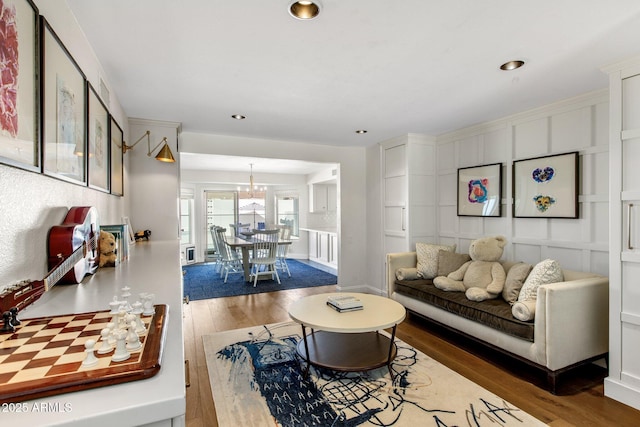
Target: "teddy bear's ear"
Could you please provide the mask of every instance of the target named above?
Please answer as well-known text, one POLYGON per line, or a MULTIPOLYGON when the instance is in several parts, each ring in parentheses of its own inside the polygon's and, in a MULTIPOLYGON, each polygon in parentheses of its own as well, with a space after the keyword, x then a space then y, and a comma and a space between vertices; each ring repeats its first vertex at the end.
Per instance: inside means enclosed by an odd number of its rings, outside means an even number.
POLYGON ((502 236, 495 236, 495 238, 499 243, 498 242, 499 247, 503 248, 506 246, 507 242, 506 237, 502 236))

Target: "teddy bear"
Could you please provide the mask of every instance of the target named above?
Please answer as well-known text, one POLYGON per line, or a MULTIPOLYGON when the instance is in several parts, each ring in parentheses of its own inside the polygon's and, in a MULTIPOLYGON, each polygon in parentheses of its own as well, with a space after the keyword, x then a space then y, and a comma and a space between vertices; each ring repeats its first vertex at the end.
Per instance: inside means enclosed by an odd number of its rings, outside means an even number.
POLYGON ((495 298, 501 294, 506 280, 506 274, 502 265, 498 262, 502 255, 507 239, 503 236, 496 236, 492 237, 486 237, 475 240, 470 244, 469 253, 471 260, 463 264, 460 268, 446 276, 436 277, 433 281, 434 285, 441 290, 465 292, 467 299, 474 301, 482 301, 495 298))
POLYGON ((116 266, 117 257, 116 248, 117 250, 115 237, 112 233, 106 232, 101 230, 99 237, 99 267, 110 266, 116 266))

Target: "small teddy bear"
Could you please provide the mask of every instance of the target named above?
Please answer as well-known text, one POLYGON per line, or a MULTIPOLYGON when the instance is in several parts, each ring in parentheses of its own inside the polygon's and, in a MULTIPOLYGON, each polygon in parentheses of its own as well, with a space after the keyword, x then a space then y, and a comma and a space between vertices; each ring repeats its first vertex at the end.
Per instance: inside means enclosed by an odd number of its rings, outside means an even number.
POLYGON ((502 236, 495 236, 474 240, 469 247, 469 253, 471 260, 462 265, 459 269, 446 276, 436 277, 433 281, 434 285, 441 290, 465 292, 467 299, 474 301, 483 301, 489 299, 494 299, 501 294, 506 280, 506 274, 502 265, 498 262, 502 255, 506 243, 506 238, 502 236))
POLYGON ((115 266, 117 261, 117 253, 116 241, 115 237, 112 233, 106 232, 101 230, 99 237, 99 267, 109 266, 115 266))

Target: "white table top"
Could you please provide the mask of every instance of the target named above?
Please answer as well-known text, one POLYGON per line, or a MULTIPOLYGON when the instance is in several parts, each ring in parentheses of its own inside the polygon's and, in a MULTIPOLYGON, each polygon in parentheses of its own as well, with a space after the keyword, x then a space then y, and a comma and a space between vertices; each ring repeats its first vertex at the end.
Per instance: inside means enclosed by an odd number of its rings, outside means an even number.
POLYGON ((109 303, 115 295, 120 295, 122 286, 128 285, 135 296, 140 292, 153 292, 155 296, 154 304, 168 304, 167 334, 161 362, 161 368, 157 375, 147 379, 58 395, 24 402, 18 409, 0 414, 3 425, 39 427, 44 426, 86 427, 114 427, 137 426, 169 420, 183 417, 186 410, 186 402, 183 334, 182 329, 182 281, 179 240, 168 241, 139 242, 131 247, 129 260, 115 267, 98 269, 95 275, 85 277, 80 285, 57 285, 21 313, 24 319, 29 318, 109 309, 109 303))
POLYGON ((392 327, 402 322, 406 316, 406 310, 401 304, 388 298, 369 294, 341 292, 342 293, 329 293, 313 295, 302 298, 292 304, 289 308, 289 315, 296 322, 311 328, 330 332, 351 333, 371 332, 392 327), (363 304, 363 310, 341 312, 337 311, 326 304, 327 298, 334 295, 359 297, 363 304))

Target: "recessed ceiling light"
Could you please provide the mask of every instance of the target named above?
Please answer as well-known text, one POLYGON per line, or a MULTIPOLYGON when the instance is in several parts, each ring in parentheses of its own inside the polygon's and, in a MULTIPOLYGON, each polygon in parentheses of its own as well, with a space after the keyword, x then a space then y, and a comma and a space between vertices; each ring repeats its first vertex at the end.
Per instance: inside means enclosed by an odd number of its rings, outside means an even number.
POLYGON ((500 69, 506 71, 513 70, 521 67, 525 64, 524 61, 518 60, 513 60, 505 63, 500 66, 500 69))
POLYGON ((355 133, 360 134, 364 134, 368 132, 369 131, 362 129, 358 129, 360 130, 356 130, 355 133))
POLYGON ((290 4, 289 8, 289 12, 294 18, 302 20, 308 20, 313 19, 319 15, 320 9, 320 5, 318 2, 308 1, 295 1, 290 4))
POLYGON ((234 119, 238 120, 242 120, 246 118, 246 116, 239 114, 233 114, 231 117, 234 119))

